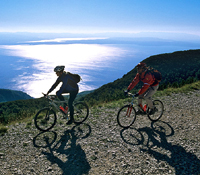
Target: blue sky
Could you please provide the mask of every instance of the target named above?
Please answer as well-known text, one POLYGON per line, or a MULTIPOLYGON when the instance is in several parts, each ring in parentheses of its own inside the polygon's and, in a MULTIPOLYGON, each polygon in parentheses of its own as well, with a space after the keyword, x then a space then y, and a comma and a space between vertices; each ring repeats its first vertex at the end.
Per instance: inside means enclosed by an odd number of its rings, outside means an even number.
POLYGON ((71 32, 84 33, 107 32, 123 32, 127 33, 150 32, 166 32, 185 33, 199 35, 200 37, 200 9, 199 11, 200 4, 200 0, 0 0, 0 32, 71 32))

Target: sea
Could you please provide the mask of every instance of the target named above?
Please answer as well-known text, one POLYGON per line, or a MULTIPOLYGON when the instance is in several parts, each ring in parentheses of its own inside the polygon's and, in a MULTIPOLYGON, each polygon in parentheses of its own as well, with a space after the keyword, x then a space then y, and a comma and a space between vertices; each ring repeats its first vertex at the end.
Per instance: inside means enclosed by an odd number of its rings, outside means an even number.
MULTIPOLYGON (((53 71, 55 66, 60 65, 65 65, 65 72, 69 72, 81 74, 82 80, 79 84, 80 92, 93 90, 98 88, 103 85, 114 81, 130 71, 141 61, 153 55, 193 49, 200 49, 200 42, 179 41, 167 40, 168 39, 163 40, 155 38, 125 38, 93 37, 54 37, 50 38, 28 37, 22 39, 19 37, 15 38, 10 37, 0 41, 0 89, 7 89, 22 91, 35 98, 41 97, 42 93, 46 93, 57 79, 55 72, 53 71)), ((51 93, 55 94, 61 84, 51 93)))

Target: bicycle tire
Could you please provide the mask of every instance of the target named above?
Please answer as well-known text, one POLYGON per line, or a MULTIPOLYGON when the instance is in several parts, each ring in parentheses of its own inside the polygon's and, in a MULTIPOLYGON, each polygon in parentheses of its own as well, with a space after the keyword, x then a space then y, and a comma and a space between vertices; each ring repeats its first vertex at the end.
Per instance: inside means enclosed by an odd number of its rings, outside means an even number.
POLYGON ((34 121, 36 128, 40 130, 41 131, 47 131, 54 127, 54 126, 56 123, 57 118, 56 113, 56 112, 48 107, 46 107, 38 111, 36 115, 35 116, 34 121))
POLYGON ((134 122, 136 118, 136 112, 134 107, 129 105, 127 105, 123 106, 118 112, 117 117, 117 122, 119 125, 120 126, 124 128, 129 128, 134 122))
POLYGON ((149 114, 149 110, 148 108, 147 114, 148 118, 152 121, 154 121, 154 122, 159 120, 162 116, 164 111, 164 107, 163 103, 159 100, 154 100, 153 103, 156 108, 157 111, 155 113, 151 115, 149 114))
POLYGON ((89 114, 89 108, 87 104, 83 102, 78 102, 74 104, 74 123, 76 124, 80 124, 84 122, 87 118, 89 114))

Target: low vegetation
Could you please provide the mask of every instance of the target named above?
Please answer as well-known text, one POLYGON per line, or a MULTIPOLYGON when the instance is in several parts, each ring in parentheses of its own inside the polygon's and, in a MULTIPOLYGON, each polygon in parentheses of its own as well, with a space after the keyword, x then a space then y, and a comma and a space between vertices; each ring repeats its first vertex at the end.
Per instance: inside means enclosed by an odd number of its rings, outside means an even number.
POLYGON ((1 125, 0 126, 0 136, 4 135, 3 134, 7 132, 8 128, 8 127, 1 125))
POLYGON ((38 110, 39 109, 47 105, 47 103, 46 99, 42 98, 37 99, 21 100, 20 100, 8 102, 2 103, 0 103, 0 124, 7 124, 13 121, 17 120, 21 120, 28 117, 33 116, 38 110))

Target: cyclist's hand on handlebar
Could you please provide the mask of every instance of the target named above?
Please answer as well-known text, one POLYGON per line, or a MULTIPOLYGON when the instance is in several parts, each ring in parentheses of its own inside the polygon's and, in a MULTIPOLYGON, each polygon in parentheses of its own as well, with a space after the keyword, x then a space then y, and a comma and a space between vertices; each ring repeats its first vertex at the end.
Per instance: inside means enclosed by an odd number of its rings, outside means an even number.
POLYGON ((125 96, 128 95, 129 90, 124 90, 124 94, 125 96))
POLYGON ((45 97, 49 94, 42 93, 44 96, 45 97))
POLYGON ((139 95, 137 92, 135 95, 134 93, 134 97, 138 97, 139 95))

